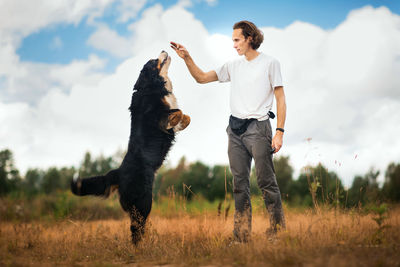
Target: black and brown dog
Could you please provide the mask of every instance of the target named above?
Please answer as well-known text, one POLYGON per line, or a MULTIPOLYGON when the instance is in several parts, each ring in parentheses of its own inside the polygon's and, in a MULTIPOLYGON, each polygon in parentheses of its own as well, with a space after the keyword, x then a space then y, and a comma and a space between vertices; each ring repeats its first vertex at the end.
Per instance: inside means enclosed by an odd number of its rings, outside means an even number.
POLYGON ((166 52, 162 51, 158 58, 148 61, 144 66, 134 87, 130 108, 131 116, 131 126, 129 142, 127 152, 121 165, 118 169, 110 171, 107 175, 73 180, 70 185, 73 193, 80 196, 93 195, 107 197, 114 189, 118 189, 121 207, 130 214, 131 226, 132 241, 135 245, 140 239, 143 233, 146 220, 151 210, 152 202, 152 190, 155 173, 162 164, 173 143, 176 132, 185 129, 190 122, 190 117, 184 114, 178 109, 176 99, 172 92, 172 85, 167 73, 171 60, 166 52))

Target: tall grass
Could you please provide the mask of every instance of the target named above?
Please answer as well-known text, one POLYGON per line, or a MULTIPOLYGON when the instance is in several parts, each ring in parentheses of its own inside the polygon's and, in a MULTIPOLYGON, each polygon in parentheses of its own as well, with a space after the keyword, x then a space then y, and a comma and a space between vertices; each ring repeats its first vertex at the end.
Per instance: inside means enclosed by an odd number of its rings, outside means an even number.
POLYGON ((83 197, 79 198, 74 196, 69 192, 60 192, 49 195, 41 195, 31 198, 25 196, 9 197, 0 198, 0 217, 2 221, 21 221, 26 222, 38 220, 59 220, 68 218, 73 219, 88 220, 109 219, 120 219, 124 217, 124 214, 118 201, 118 197, 116 194, 108 199, 104 199, 91 197, 83 197))
MULTIPOLYGON (((218 214, 219 202, 209 203, 199 198, 189 203, 182 198, 172 196, 155 201, 143 241, 136 247, 132 246, 129 237, 129 219, 123 213, 119 219, 97 220, 90 220, 87 213, 80 218, 69 216, 61 218, 49 217, 45 220, 20 220, 8 221, 0 220, 0 265, 78 265, 117 266, 132 263, 136 266, 149 266, 169 264, 174 265, 233 265, 270 266, 306 265, 363 266, 400 266, 400 208, 392 207, 369 213, 353 210, 344 211, 320 205, 318 214, 312 209, 297 210, 285 208, 288 229, 278 234, 278 239, 273 242, 268 241, 265 232, 268 227, 268 216, 261 200, 253 201, 254 210, 252 238, 249 243, 230 245, 233 225, 233 214, 229 212, 227 218, 218 214), (379 218, 379 225, 376 219, 379 214, 379 218)), ((110 203, 118 204, 117 199, 109 199, 110 203)), ((105 206, 96 206, 100 211, 105 206)))

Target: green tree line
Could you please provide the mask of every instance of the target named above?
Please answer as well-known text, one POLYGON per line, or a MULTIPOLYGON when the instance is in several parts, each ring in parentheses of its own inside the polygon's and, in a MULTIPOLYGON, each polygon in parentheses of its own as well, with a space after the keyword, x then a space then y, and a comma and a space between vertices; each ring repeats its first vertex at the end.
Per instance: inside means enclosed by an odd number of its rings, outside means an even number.
MULTIPOLYGON (((338 175, 321 164, 304 167, 297 178, 293 178, 293 168, 290 164, 290 158, 285 156, 274 158, 275 170, 283 200, 290 205, 297 206, 311 206, 319 203, 349 207, 364 205, 371 203, 376 204, 382 202, 400 202, 400 163, 389 163, 384 174, 385 178, 383 186, 379 186, 377 179, 380 173, 372 168, 363 175, 359 175, 354 177, 351 187, 345 189, 338 175)), ((70 182, 74 175, 85 177, 103 174, 114 168, 118 167, 124 154, 120 152, 112 156, 106 157, 102 155, 94 157, 88 151, 84 156, 79 167, 51 167, 45 170, 37 168, 28 169, 23 176, 15 166, 13 154, 9 149, 0 151, 0 197, 15 194, 23 194, 29 197, 33 197, 39 194, 52 194, 69 190, 70 182)), ((232 189, 232 175, 228 165, 219 165, 209 166, 199 161, 190 163, 183 157, 175 167, 164 164, 157 173, 153 190, 155 198, 166 195, 176 194, 183 196, 189 200, 196 196, 200 196, 210 201, 218 200, 231 197, 232 189)), ((250 183, 252 195, 262 195, 257 185, 254 168, 251 173, 250 183)))

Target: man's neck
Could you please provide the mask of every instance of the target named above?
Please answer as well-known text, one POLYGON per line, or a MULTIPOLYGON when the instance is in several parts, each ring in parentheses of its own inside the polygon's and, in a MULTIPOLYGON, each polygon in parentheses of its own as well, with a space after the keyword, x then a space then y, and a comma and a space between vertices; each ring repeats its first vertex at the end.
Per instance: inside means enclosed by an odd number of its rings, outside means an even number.
POLYGON ((247 61, 250 61, 257 57, 260 53, 256 50, 252 49, 250 49, 244 54, 246 55, 244 55, 247 61))

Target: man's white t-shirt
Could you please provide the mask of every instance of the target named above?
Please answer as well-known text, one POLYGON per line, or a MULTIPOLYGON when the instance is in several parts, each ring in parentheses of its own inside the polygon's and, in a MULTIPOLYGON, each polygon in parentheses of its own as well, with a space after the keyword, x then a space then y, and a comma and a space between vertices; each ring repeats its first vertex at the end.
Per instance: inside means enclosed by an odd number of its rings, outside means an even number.
POLYGON ((280 66, 279 62, 274 58, 265 54, 260 52, 258 56, 249 62, 245 57, 228 62, 215 70, 220 82, 231 82, 230 103, 231 111, 232 115, 238 118, 245 119, 254 118, 260 120, 268 119, 268 112, 272 109, 274 94, 274 87, 282 86, 282 80, 280 66))

